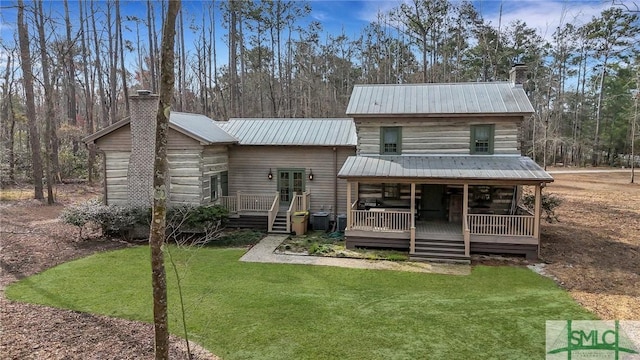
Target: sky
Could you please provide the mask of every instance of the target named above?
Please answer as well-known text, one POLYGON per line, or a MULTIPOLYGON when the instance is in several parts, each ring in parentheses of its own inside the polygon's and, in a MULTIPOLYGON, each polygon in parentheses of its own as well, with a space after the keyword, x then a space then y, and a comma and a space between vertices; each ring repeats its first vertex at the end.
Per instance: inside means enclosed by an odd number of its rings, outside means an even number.
MULTIPOLYGON (((520 19, 530 27, 537 29, 540 35, 549 40, 555 28, 565 22, 570 22, 577 18, 577 23, 585 23, 611 5, 611 0, 590 0, 584 1, 566 0, 476 0, 472 2, 484 18, 496 26, 500 23, 505 26, 512 21, 520 19), (502 17, 499 13, 502 5, 502 17)), ((349 1, 327 0, 311 0, 312 13, 304 22, 317 21, 322 24, 324 35, 344 33, 351 38, 355 38, 371 22, 375 20, 379 12, 385 12, 399 5, 402 0, 357 0, 349 1)), ((12 44, 17 32, 16 25, 17 18, 15 6, 16 0, 0 0, 0 27, 1 43, 12 44)), ((135 1, 121 0, 122 16, 135 16, 146 19, 146 1, 139 0, 135 1)), ((182 1, 188 15, 185 21, 198 17, 197 22, 201 21, 203 1, 182 1)), ((218 23, 216 29, 219 39, 218 52, 219 64, 225 64, 227 57, 227 47, 222 37, 228 32, 218 23)), ((45 0, 44 10, 56 13, 58 18, 62 20, 63 4, 61 0, 45 0)), ((70 0, 69 5, 73 20, 77 21, 77 12, 78 4, 76 0, 70 0)), ((132 40, 135 33, 135 24, 129 21, 128 27, 133 31, 127 37, 132 40)), ((187 33, 186 43, 195 41, 195 35, 187 33)), ((60 34, 64 35, 64 23, 57 24, 60 34)), ((4 64, 3 51, 0 47, 0 65, 4 64)), ((216 19, 221 20, 219 10, 216 19)), ((85 1, 87 7, 90 1, 85 1)))

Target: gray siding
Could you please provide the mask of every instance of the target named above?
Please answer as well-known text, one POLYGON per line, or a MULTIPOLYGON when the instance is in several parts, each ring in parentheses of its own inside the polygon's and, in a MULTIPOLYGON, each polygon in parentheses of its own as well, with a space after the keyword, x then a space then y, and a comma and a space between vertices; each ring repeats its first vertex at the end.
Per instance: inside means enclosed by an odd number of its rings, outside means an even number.
MULTIPOLYGON (((106 151, 130 151, 131 147, 131 129, 129 123, 116 130, 96 140, 96 146, 100 149, 106 151)), ((202 149, 203 147, 197 140, 171 129, 170 128, 168 135, 168 149, 202 149)))
POLYGON ((106 198, 105 203, 108 205, 126 205, 128 201, 128 181, 127 177, 130 152, 128 151, 105 151, 105 161, 106 177, 104 181, 106 182, 106 198))
POLYGON ((98 139, 95 143, 98 148, 105 151, 130 151, 131 147, 131 137, 130 126, 128 124, 98 139))
MULTIPOLYGON (((311 192, 311 211, 333 210, 334 198, 334 179, 336 179, 336 173, 342 166, 347 157, 355 154, 355 149, 351 147, 337 147, 337 169, 334 169, 334 155, 331 147, 263 146, 232 146, 229 151, 229 191, 231 196, 238 191, 254 193, 277 193, 277 170, 286 168, 305 169, 307 176, 310 169, 314 172, 314 181, 305 180, 306 190, 311 192), (267 177, 270 168, 275 177, 271 181, 267 177)), ((337 182, 338 196, 338 213, 346 213, 346 181, 338 178, 337 182)))
POLYGON ((358 137, 358 155, 365 155, 380 154, 380 128, 384 126, 402 126, 402 154, 470 154, 470 126, 477 124, 495 124, 494 154, 520 154, 518 128, 522 117, 487 117, 485 118, 430 118, 426 119, 408 118, 360 118, 355 120, 358 137))

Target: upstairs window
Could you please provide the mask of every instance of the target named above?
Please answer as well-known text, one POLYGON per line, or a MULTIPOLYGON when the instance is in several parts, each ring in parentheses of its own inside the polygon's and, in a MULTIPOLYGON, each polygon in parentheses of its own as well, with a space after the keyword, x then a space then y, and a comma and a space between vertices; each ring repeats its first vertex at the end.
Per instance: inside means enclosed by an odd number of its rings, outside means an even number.
POLYGON ((380 154, 399 155, 402 153, 401 146, 401 140, 402 136, 401 127, 381 127, 381 137, 380 154))
POLYGON ((471 125, 471 137, 470 154, 493 154, 494 150, 494 124, 489 124, 485 125, 471 125))

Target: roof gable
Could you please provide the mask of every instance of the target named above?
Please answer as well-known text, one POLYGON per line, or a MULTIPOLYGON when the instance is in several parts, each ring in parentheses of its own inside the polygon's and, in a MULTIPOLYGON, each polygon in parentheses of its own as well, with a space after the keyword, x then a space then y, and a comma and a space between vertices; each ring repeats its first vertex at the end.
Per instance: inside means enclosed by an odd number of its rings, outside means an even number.
POLYGON ((238 139, 240 145, 293 145, 300 146, 304 145, 311 146, 356 146, 357 140, 355 127, 353 119, 346 118, 244 118, 242 119, 231 119, 226 122, 216 122, 219 126, 238 139))
MULTIPOLYGON (((225 144, 238 142, 235 138, 230 135, 217 125, 215 121, 203 115, 191 113, 177 112, 172 111, 170 115, 169 124, 170 128, 175 130, 206 145, 217 143, 225 144)), ((129 124, 132 118, 127 117, 83 139, 84 143, 91 143, 102 137, 107 135, 120 128, 129 124)))
POLYGON ((374 116, 397 115, 451 115, 462 114, 525 115, 532 114, 534 110, 522 86, 515 86, 509 82, 492 82, 490 83, 456 83, 434 84, 389 84, 355 85, 346 111, 346 115, 355 116, 361 115, 374 116))

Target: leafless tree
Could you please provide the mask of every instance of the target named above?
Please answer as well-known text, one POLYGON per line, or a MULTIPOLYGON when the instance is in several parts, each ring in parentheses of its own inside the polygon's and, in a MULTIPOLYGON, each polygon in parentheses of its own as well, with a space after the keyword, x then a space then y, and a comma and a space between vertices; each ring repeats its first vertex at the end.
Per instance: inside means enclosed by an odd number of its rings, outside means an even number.
POLYGON ((168 350, 169 340, 167 306, 167 292, 166 277, 162 247, 165 240, 167 200, 166 178, 168 174, 167 157, 167 139, 172 96, 174 89, 175 76, 174 71, 174 52, 176 28, 176 20, 181 4, 179 0, 169 1, 166 17, 163 24, 163 32, 161 50, 161 78, 156 126, 155 160, 154 165, 154 177, 153 181, 154 191, 150 236, 153 300, 155 339, 155 360, 168 360, 168 350))

